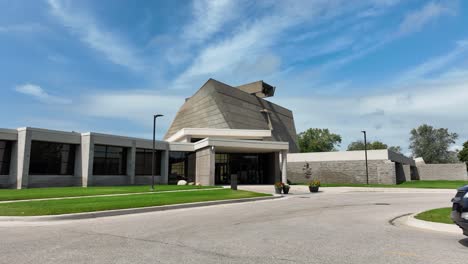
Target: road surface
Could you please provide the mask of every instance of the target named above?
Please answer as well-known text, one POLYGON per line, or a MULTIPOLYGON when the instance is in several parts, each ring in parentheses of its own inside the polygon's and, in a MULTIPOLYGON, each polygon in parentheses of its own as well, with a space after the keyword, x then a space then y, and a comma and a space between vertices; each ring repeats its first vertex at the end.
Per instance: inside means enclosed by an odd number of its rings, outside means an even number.
POLYGON ((23 226, 15 223, 5 226, 0 225, 0 263, 204 263, 405 263, 442 263, 468 263, 468 240, 462 235, 450 234, 392 225, 389 221, 398 216, 433 208, 450 206, 451 193, 410 193, 362 192, 351 189, 335 191, 331 188, 316 194, 293 194, 284 199, 238 204, 234 204, 84 220, 48 223, 33 223, 23 226))

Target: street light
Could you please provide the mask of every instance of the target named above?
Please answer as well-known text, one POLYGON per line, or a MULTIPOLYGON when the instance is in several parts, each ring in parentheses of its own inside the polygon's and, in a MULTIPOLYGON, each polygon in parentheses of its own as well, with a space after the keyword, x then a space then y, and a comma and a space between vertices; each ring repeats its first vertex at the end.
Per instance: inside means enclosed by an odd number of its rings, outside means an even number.
POLYGON ((158 117, 162 117, 164 115, 158 114, 157 114, 153 116, 153 136, 152 155, 152 174, 151 172, 152 178, 151 191, 154 191, 155 179, 155 143, 156 125, 156 120, 158 117))
POLYGON ((366 135, 366 131, 361 131, 364 135, 364 140, 365 156, 366 172, 366 181, 367 185, 369 184, 369 180, 368 165, 367 148, 367 142, 366 135))

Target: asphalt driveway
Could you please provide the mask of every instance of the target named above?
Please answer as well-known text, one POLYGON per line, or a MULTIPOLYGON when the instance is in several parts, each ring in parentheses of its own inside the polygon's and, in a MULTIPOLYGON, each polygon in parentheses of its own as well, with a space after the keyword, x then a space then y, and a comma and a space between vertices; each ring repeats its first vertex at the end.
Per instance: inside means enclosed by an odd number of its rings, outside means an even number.
POLYGON ((0 227, 0 263, 425 263, 468 263, 468 240, 463 235, 449 234, 392 225, 389 221, 398 216, 431 208, 450 206, 450 199, 454 193, 446 192, 398 192, 362 191, 358 189, 330 189, 315 195, 293 189, 293 195, 285 199, 239 204, 233 204, 85 220, 79 220, 48 224, 31 224, 27 226, 12 225, 0 227))

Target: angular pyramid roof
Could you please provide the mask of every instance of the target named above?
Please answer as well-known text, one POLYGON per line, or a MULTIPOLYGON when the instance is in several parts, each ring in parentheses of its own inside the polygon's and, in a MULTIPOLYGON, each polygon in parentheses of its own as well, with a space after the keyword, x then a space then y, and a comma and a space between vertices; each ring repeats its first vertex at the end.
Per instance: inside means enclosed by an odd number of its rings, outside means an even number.
POLYGON ((293 115, 292 111, 235 87, 233 87, 213 79, 209 79, 192 97, 188 98, 176 114, 176 116, 166 134, 165 140, 183 128, 213 128, 236 129, 251 129, 266 130, 271 129, 272 135, 271 140, 289 142, 289 152, 299 152, 296 141, 296 132, 293 115))

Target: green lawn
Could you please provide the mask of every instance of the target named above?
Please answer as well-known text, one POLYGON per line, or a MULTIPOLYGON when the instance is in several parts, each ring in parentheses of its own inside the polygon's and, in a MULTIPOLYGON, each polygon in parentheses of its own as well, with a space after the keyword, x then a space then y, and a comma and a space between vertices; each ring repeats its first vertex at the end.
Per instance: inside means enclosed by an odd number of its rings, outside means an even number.
MULTIPOLYGON (((0 189, 0 201, 16 200, 33 199, 50 198, 71 197, 84 196, 131 193, 149 192, 151 186, 147 185, 141 185, 139 186, 123 186, 101 187, 65 187, 43 188, 36 188, 16 190, 14 189, 0 189)), ((158 192, 176 190, 203 189, 206 188, 218 188, 214 186, 201 186, 187 185, 183 186, 171 185, 155 185, 155 191, 158 192)))
POLYGON ((87 197, 72 199, 44 200, 38 201, 17 202, 5 203, 0 203, 0 216, 27 216, 50 215, 99 211, 118 209, 134 208, 166 205, 209 201, 270 196, 272 195, 245 191, 234 191, 230 189, 221 189, 219 190, 204 190, 193 192, 183 192, 138 194, 123 196, 91 197, 87 197))
POLYGON ((406 182, 396 185, 372 184, 367 185, 365 184, 322 184, 321 187, 374 187, 397 188, 423 188, 446 189, 456 189, 465 185, 468 185, 468 181, 449 181, 440 180, 436 181, 416 181, 406 182))
POLYGON ((450 208, 438 208, 440 209, 435 209, 423 212, 415 216, 416 220, 417 219, 434 222, 450 224, 454 224, 450 217, 450 216, 452 209, 450 208))

